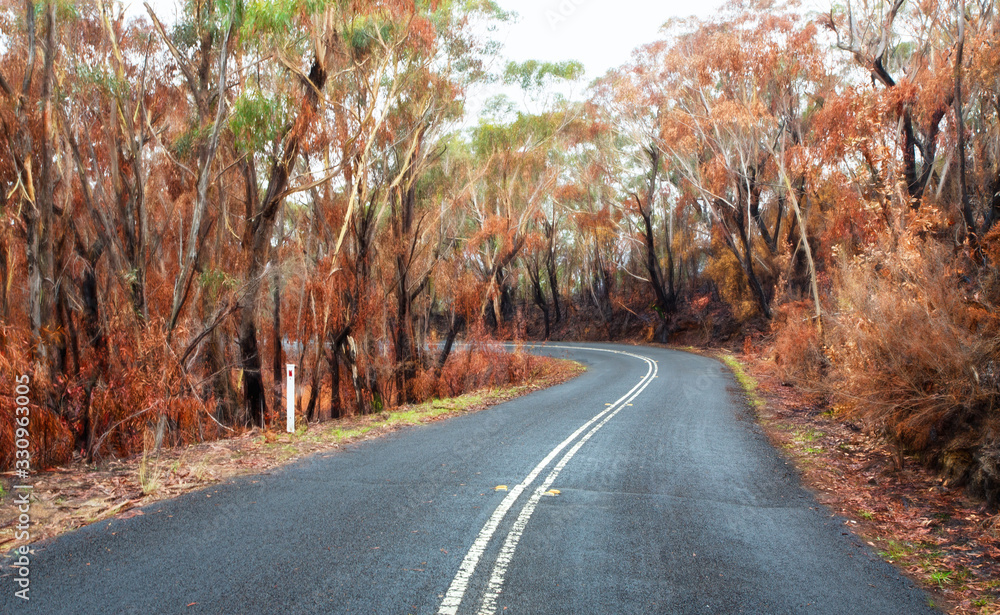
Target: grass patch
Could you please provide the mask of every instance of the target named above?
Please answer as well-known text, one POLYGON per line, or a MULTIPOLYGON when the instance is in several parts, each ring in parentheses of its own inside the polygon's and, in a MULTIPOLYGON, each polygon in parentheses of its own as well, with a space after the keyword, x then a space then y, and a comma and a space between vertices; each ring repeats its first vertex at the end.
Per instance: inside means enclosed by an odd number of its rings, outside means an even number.
POLYGON ((804 431, 796 431, 794 438, 797 443, 804 444, 813 443, 826 435, 824 432, 811 428, 804 431))
POLYGON ((885 550, 879 551, 879 555, 884 558, 891 561, 905 560, 915 553, 916 547, 911 543, 893 540, 888 540, 887 545, 885 550))
POLYGON ((750 406, 756 411, 762 410, 765 406, 765 402, 758 392, 758 384, 754 378, 747 372, 742 364, 733 355, 727 354, 721 354, 720 358, 723 362, 731 371, 743 390, 750 406))
POLYGON ((939 588, 943 588, 946 584, 950 584, 952 582, 952 578, 954 574, 952 571, 947 571, 939 570, 931 573, 930 577, 931 581, 938 584, 939 588))
POLYGON ((368 433, 371 429, 370 427, 366 427, 350 429, 343 429, 338 427, 330 430, 330 434, 334 442, 340 442, 360 437, 368 433))
POLYGON ((161 485, 163 472, 158 463, 156 457, 144 453, 140 461, 138 469, 138 479, 143 495, 149 495, 157 492, 161 485))

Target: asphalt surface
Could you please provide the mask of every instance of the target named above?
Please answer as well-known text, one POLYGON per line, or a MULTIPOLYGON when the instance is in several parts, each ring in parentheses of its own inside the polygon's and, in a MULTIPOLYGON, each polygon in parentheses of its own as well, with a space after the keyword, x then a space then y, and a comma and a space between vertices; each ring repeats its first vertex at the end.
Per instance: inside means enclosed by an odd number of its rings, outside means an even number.
POLYGON ((35 546, 30 569, 30 603, 17 599, 10 571, 0 578, 0 613, 144 614, 455 613, 551 614, 738 613, 931 614, 927 596, 885 563, 801 487, 791 466, 771 447, 749 415, 729 373, 715 360, 668 350, 604 345, 564 345, 544 351, 578 360, 589 370, 575 380, 487 410, 412 429, 311 457, 268 475, 245 477, 144 508, 142 516, 103 522, 35 546))

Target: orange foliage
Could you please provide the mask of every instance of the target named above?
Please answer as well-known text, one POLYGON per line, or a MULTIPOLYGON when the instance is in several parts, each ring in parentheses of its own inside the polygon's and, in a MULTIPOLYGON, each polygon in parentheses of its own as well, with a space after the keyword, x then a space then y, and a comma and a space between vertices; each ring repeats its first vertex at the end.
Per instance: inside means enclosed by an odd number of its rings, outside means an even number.
POLYGON ((873 258, 859 257, 841 271, 838 301, 844 308, 832 321, 830 351, 836 370, 830 391, 849 413, 909 449, 920 453, 958 480, 994 499, 1000 495, 1000 452, 995 446, 1000 429, 996 408, 1000 405, 1000 323, 995 304, 988 305, 984 296, 971 293, 953 257, 937 244, 904 236, 897 251, 884 252, 873 258))

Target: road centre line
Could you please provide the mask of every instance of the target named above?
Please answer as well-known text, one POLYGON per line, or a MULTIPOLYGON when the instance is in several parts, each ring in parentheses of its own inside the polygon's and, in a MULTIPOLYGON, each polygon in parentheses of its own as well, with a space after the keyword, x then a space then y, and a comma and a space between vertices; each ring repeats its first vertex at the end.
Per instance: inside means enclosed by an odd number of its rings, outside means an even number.
POLYGON ((646 357, 627 352, 599 348, 547 345, 543 348, 552 348, 596 351, 630 356, 646 362, 648 366, 647 372, 639 382, 623 396, 585 423, 558 445, 516 486, 507 495, 484 525, 462 562, 442 601, 437 615, 456 615, 477 566, 490 541, 508 511, 521 494, 559 453, 596 422, 601 422, 584 436, 558 463, 522 509, 514 526, 508 534, 494 567, 481 612, 491 613, 495 611, 495 600, 502 587, 505 573, 521 535, 540 498, 572 457, 587 440, 624 407, 644 390, 656 375, 658 368, 655 362, 646 357), (488 611, 486 600, 492 594, 493 611, 488 611))
POLYGON ((493 615, 497 609, 497 600, 502 590, 505 579, 505 575, 524 530, 540 500, 550 488, 562 470, 583 445, 602 427, 633 400, 645 389, 655 376, 657 369, 654 363, 653 370, 653 377, 647 378, 641 388, 632 395, 625 403, 620 405, 595 426, 572 447, 557 464, 527 502, 510 530, 497 558, 478 615, 493 615))

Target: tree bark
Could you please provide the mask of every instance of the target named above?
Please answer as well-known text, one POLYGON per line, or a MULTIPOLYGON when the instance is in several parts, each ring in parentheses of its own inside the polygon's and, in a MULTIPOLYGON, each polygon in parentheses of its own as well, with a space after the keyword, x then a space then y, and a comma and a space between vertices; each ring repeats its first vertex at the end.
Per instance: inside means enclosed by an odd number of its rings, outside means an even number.
MULTIPOLYGON (((257 342, 256 305, 262 277, 265 271, 268 251, 275 219, 282 203, 292 169, 297 161, 300 145, 318 104, 317 92, 323 89, 327 76, 318 59, 313 63, 309 76, 309 83, 304 85, 305 94, 297 119, 287 135, 281 157, 273 162, 267 191, 259 209, 248 217, 242 244, 250 256, 246 277, 247 290, 240 302, 238 340, 244 383, 244 394, 247 417, 252 424, 263 427, 267 409, 262 374, 262 363, 257 342)), ((255 188, 248 185, 248 191, 255 188)))
MULTIPOLYGON (((645 254, 645 267, 649 276, 649 282, 654 294, 656 308, 662 324, 666 323, 669 317, 676 310, 676 303, 672 285, 669 291, 664 287, 664 278, 656 248, 655 237, 652 221, 652 215, 653 203, 656 196, 657 179, 660 165, 660 150, 654 145, 647 147, 647 153, 651 167, 650 171, 645 204, 637 195, 633 195, 636 202, 638 212, 643 222, 643 234, 645 254)), ((672 272, 672 257, 671 259, 671 274, 672 272)))
MULTIPOLYGON (((273 270, 272 289, 273 311, 272 342, 272 370, 275 407, 280 408, 282 404, 284 367, 283 356, 283 340, 281 318, 281 276, 277 248, 272 253, 271 261, 273 270)), ((279 232, 278 247, 284 242, 284 210, 282 209, 278 220, 279 232)))
POLYGON ((548 340, 550 336, 550 311, 540 283, 541 275, 537 261, 532 257, 531 262, 526 262, 526 267, 531 285, 533 300, 536 305, 543 312, 544 328, 544 335, 543 339, 548 340))
POLYGON ((965 0, 959 0, 957 4, 958 12, 958 38, 957 42, 954 75, 955 84, 954 89, 954 108, 956 120, 956 153, 959 164, 959 180, 960 200, 966 228, 966 237, 975 248, 978 254, 978 230, 972 210, 967 181, 965 130, 963 108, 963 61, 965 37, 965 0))
POLYGON ((557 325, 562 319, 562 313, 559 296, 559 290, 556 267, 555 248, 555 222, 545 221, 545 233, 547 241, 546 264, 546 268, 550 290, 552 294, 555 322, 557 325))

